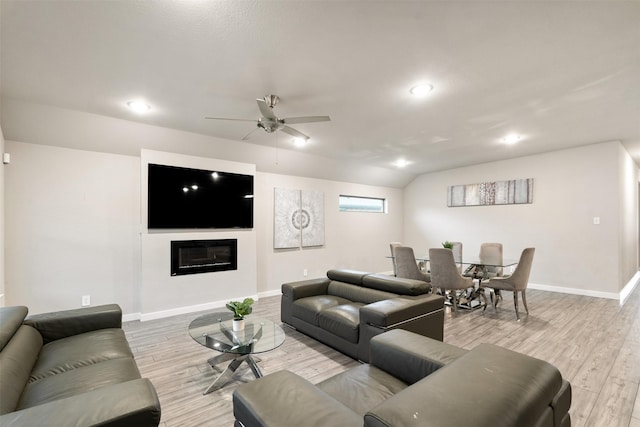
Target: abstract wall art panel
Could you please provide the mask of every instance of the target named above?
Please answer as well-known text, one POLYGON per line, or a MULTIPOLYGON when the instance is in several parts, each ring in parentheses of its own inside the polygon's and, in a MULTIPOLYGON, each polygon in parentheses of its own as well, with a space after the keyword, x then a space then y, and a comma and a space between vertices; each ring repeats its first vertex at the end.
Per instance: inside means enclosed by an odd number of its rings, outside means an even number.
POLYGON ((302 195, 300 217, 300 228, 302 231, 302 246, 307 247, 320 246, 324 245, 324 193, 315 191, 302 191, 302 195))
POLYGON ((295 248, 300 247, 301 239, 301 233, 300 228, 296 225, 300 214, 301 196, 301 191, 281 188, 275 188, 274 193, 274 249, 295 248))
POLYGON ((324 245, 324 193, 315 191, 304 191, 292 189, 274 188, 274 249, 281 249, 320 246, 324 245))
POLYGON ((449 207, 472 206, 497 205, 514 204, 528 204, 533 202, 533 178, 513 180, 489 182, 473 184, 449 186, 447 194, 447 203, 449 207))

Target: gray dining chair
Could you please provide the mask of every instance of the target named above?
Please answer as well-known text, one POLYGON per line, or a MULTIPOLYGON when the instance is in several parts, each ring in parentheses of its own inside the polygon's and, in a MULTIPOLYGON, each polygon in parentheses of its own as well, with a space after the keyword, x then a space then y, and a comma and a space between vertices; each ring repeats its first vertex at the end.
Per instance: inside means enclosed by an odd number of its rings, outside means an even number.
POLYGON ((462 272, 462 249, 463 247, 462 242, 452 242, 453 246, 451 250, 453 254, 456 265, 459 272, 462 272))
POLYGON ((417 280, 421 280, 427 282, 431 282, 431 275, 420 270, 417 263, 413 249, 407 246, 399 246, 394 249, 395 254, 396 274, 397 277, 417 280))
MULTIPOLYGON (((487 282, 482 282, 481 286, 485 288, 489 288, 495 291, 512 291, 514 298, 514 305, 516 314, 516 318, 519 322, 520 318, 518 308, 518 291, 522 294, 523 304, 528 315, 529 313, 526 298, 526 290, 531 269, 535 248, 527 248, 523 250, 515 270, 512 275, 501 277, 496 277, 491 279, 487 282)), ((496 309, 500 298, 496 295, 493 299, 494 309, 496 309)))
MULTIPOLYGON (((500 243, 482 243, 480 247, 479 258, 483 263, 489 264, 502 265, 503 261, 503 245, 500 243)), ((486 278, 490 279, 503 276, 503 268, 495 266, 485 266, 486 278)))
POLYGON ((391 260, 392 258, 394 276, 397 276, 397 269, 395 257, 395 248, 402 245, 402 243, 400 242, 391 242, 390 244, 391 260))
POLYGON ((430 248, 429 255, 432 289, 439 288, 444 295, 449 291, 454 312, 457 313, 458 297, 459 299, 458 291, 465 290, 474 286, 473 279, 463 277, 460 273, 456 264, 452 250, 445 248, 430 248))

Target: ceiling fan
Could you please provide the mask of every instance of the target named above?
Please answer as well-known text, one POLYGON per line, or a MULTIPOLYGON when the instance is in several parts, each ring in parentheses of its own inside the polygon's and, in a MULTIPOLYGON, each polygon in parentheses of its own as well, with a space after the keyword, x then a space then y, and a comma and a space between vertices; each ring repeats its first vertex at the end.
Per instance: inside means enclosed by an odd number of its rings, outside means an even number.
POLYGON ((205 119, 256 122, 257 128, 253 130, 243 137, 242 140, 248 139, 249 135, 259 128, 263 129, 268 133, 272 133, 277 131, 281 131, 298 138, 307 140, 311 137, 287 125, 293 124, 330 121, 330 116, 311 116, 283 118, 278 118, 272 110, 280 100, 277 95, 268 95, 263 98, 256 99, 260 111, 262 115, 258 120, 225 118, 215 117, 205 117, 205 119))

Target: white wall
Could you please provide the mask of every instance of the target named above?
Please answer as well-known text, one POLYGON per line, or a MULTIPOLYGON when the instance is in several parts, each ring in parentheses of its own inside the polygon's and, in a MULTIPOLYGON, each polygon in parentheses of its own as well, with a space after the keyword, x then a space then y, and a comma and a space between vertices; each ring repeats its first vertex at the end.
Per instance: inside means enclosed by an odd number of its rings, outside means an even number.
POLYGON ((255 218, 258 231, 258 288, 261 293, 279 293, 281 284, 285 282, 304 279, 303 270, 307 269, 309 278, 325 276, 327 270, 333 268, 348 268, 366 271, 378 272, 392 270, 391 262, 387 257, 389 253, 389 242, 397 240, 402 236, 402 216, 403 197, 401 189, 370 186, 340 182, 265 173, 258 173, 259 186, 257 190, 259 215, 255 218), (317 248, 289 249, 273 249, 274 199, 274 188, 282 188, 320 191, 324 193, 325 228, 325 245, 317 248), (338 198, 340 194, 382 198, 388 199, 388 213, 384 214, 372 213, 338 212, 338 198))
POLYGON ((624 279, 635 275, 638 271, 639 240, 640 234, 638 227, 639 216, 638 207, 638 183, 640 174, 637 166, 629 154, 622 145, 618 146, 619 170, 619 209, 620 221, 619 234, 619 245, 618 252, 620 260, 619 265, 619 274, 622 279, 620 290, 624 285, 624 279))
POLYGON ((90 295, 92 305, 116 302, 122 306, 124 314, 136 311, 136 293, 139 286, 140 243, 138 222, 140 201, 140 161, 135 157, 109 154, 6 141, 7 149, 11 154, 11 164, 5 170, 6 222, 5 238, 6 254, 6 305, 27 305, 31 313, 80 307, 82 295, 90 295))
POLYGON ((391 269, 387 243, 402 236, 402 189, 397 189, 275 174, 255 172, 254 230, 197 231, 184 233, 146 231, 146 163, 152 162, 208 169, 222 169, 244 173, 254 173, 254 165, 147 150, 143 150, 141 157, 109 154, 12 141, 7 141, 7 150, 12 153, 12 163, 6 174, 6 215, 7 305, 27 305, 32 313, 80 307, 82 295, 91 295, 92 305, 118 302, 129 319, 138 316, 147 319, 217 306, 229 299, 253 295, 278 294, 282 283, 303 278, 302 272, 306 267, 309 278, 323 276, 328 268, 343 267, 372 271, 387 271, 391 269), (322 191, 325 196, 325 246, 295 250, 273 250, 273 196, 275 187, 322 191), (239 238, 239 271, 170 277, 169 240, 203 238, 239 238), (339 193, 388 198, 389 214, 355 213, 340 213, 337 206, 339 193))
MULTIPOLYGON (((5 199, 4 195, 5 189, 5 171, 6 165, 1 162, 0 173, 0 250, 0 307, 4 306, 6 301, 5 294, 5 242, 4 236, 5 232, 5 199)), ((0 126, 0 154, 5 153, 5 142, 2 130, 0 126)))
POLYGON ((148 231, 147 226, 147 178, 148 164, 152 163, 201 169, 255 175, 255 165, 148 150, 143 150, 141 154, 141 187, 142 263, 141 293, 140 297, 142 318, 146 319, 222 306, 226 301, 257 294, 257 266, 256 229, 240 230, 148 231), (238 266, 237 270, 188 275, 170 276, 170 245, 172 240, 206 240, 209 239, 238 239, 238 266))
MULTIPOLYGON (((607 142, 583 147, 422 175, 408 185, 405 191, 404 241, 425 253, 429 247, 439 247, 444 240, 462 241, 464 253, 476 255, 482 242, 503 242, 505 257, 517 258, 525 247, 537 247, 529 282, 540 287, 617 299, 619 292, 637 270, 637 263, 626 262, 620 267, 621 252, 625 252, 624 259, 637 260, 638 231, 629 225, 623 230, 634 233, 635 245, 628 241, 621 242, 620 185, 620 142, 607 142), (517 205, 447 208, 447 186, 521 178, 534 178, 533 204, 517 205), (600 217, 600 225, 593 225, 593 217, 600 217)), ((637 173, 632 185, 637 185, 637 173)))

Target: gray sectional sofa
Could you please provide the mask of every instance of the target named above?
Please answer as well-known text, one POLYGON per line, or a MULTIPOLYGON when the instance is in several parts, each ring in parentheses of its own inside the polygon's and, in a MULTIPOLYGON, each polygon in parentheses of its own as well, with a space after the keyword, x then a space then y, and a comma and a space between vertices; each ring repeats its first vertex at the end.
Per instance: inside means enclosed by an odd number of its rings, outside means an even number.
POLYGON ((21 306, 0 308, 0 426, 154 426, 160 423, 160 404, 154 387, 149 380, 141 377, 121 325, 122 312, 117 304, 35 315, 27 318, 27 308, 21 306))
POLYGON ((352 357, 367 362, 369 357, 369 342, 371 338, 383 332, 398 328, 407 330, 442 341, 444 320, 444 297, 430 293, 430 284, 423 281, 399 278, 391 276, 344 269, 335 269, 327 271, 327 277, 282 284, 281 321, 310 336, 352 357))
POLYGON ((570 427, 571 386, 555 367, 544 361, 489 344, 481 344, 469 351, 403 330, 397 329, 378 335, 371 340, 370 364, 362 364, 314 385, 290 371, 279 371, 238 387, 233 394, 233 407, 236 427, 323 427, 327 426, 358 427, 424 426, 429 427, 570 427))

